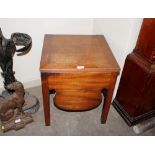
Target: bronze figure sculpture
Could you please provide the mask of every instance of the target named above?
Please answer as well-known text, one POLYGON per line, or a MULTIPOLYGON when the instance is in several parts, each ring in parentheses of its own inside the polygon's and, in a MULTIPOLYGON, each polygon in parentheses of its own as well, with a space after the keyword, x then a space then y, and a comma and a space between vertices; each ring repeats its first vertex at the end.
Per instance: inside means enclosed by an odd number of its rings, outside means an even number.
POLYGON ((29 114, 24 112, 22 108, 25 102, 25 101, 24 97, 25 93, 24 87, 22 83, 17 81, 7 85, 6 88, 9 90, 14 91, 13 93, 8 100, 3 100, 5 101, 1 104, 0 113, 0 117, 2 124, 2 128, 4 132, 8 131, 12 129, 18 130, 22 128, 27 124, 32 122, 33 120, 32 116, 29 114))
POLYGON ((14 109, 18 108, 17 109, 17 113, 18 115, 23 114, 24 114, 24 112, 22 108, 23 105, 25 101, 24 100, 24 95, 25 93, 23 85, 21 82, 13 82, 13 83, 6 85, 7 89, 12 90, 14 90, 14 93, 12 94, 10 99, 5 101, 2 105, 0 109, 0 119, 3 121, 7 121, 12 118, 15 112, 14 113, 14 109))
MULTIPOLYGON (((11 35, 11 39, 6 39, 3 35, 1 29, 0 30, 0 66, 3 72, 2 75, 4 78, 4 84, 5 86, 11 83, 16 81, 15 76, 14 78, 13 65, 13 57, 16 51, 17 52, 23 52, 25 53, 29 51, 31 47, 32 43, 31 37, 26 34, 18 33, 14 33, 11 35), (16 45, 24 45, 24 47, 18 50, 16 49, 16 45)), ((19 55, 21 54, 16 54, 19 55)))
POLYGON ((16 55, 23 55, 29 52, 31 48, 32 44, 32 40, 30 36, 26 34, 22 33, 14 33, 12 34, 10 39, 6 39, 3 35, 1 29, 0 30, 0 66, 2 70, 2 76, 4 79, 4 87, 6 90, 2 92, 2 95, 0 95, 0 111, 1 129, 5 132, 9 130, 13 129, 17 130, 22 128, 27 124, 33 121, 31 114, 35 112, 39 109, 39 104, 38 99, 34 96, 31 95, 27 92, 25 92, 23 84, 21 82, 17 81, 14 75, 15 73, 13 70, 13 57, 16 52, 20 52, 16 55), (23 47, 19 49, 16 49, 16 46, 20 46, 18 45, 23 46, 23 47))

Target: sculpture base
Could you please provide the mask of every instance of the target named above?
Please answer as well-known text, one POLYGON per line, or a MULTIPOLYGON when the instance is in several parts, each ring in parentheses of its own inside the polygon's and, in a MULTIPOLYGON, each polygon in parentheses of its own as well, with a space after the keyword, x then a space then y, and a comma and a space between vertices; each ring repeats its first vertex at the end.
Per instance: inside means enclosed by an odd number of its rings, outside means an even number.
MULTIPOLYGON (((16 111, 14 115, 10 120, 3 122, 5 121, 1 121, 0 127, 3 132, 6 132, 10 130, 18 130, 24 128, 26 124, 28 124, 34 121, 33 120, 33 119, 31 115, 32 114, 38 111, 38 110, 40 106, 39 101, 35 96, 31 95, 27 92, 25 92, 25 97, 24 95, 25 104, 24 102, 23 108, 24 114, 17 115, 17 113, 16 111)), ((3 103, 7 100, 10 100, 12 98, 12 94, 5 90, 5 92, 4 90, 0 96, 0 107, 1 107, 3 103)))
MULTIPOLYGON (((40 106, 39 101, 36 97, 30 94, 28 93, 30 92, 25 92, 25 97, 24 95, 25 103, 23 106, 23 111, 30 114, 36 113, 39 109, 40 106)), ((0 96, 0 105, 1 107, 1 103, 5 101, 3 100, 9 100, 11 97, 10 93, 7 93, 9 92, 5 90, 5 92, 4 90, 0 96)))
POLYGON ((1 130, 4 132, 6 132, 10 130, 16 130, 16 131, 25 127, 25 125, 29 124, 29 123, 33 122, 33 119, 31 115, 27 113, 20 115, 16 115, 15 113, 14 117, 10 120, 5 122, 2 122, 1 126, 1 130))

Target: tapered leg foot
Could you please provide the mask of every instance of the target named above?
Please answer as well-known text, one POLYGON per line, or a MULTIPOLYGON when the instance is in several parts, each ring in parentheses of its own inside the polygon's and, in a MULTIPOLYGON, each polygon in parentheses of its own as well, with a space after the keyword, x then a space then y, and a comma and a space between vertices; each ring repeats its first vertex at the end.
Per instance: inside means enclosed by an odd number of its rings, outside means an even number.
POLYGON ((50 126, 50 103, 49 105, 50 101, 49 103, 50 99, 48 85, 47 76, 43 74, 41 74, 42 83, 42 87, 43 101, 44 112, 45 124, 46 126, 50 126))

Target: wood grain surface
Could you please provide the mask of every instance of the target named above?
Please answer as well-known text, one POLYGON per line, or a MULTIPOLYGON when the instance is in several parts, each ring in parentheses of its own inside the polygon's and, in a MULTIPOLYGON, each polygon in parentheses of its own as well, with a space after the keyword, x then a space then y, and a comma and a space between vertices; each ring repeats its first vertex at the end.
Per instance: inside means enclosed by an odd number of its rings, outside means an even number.
POLYGON ((82 89, 89 90, 100 90, 100 91, 104 88, 108 88, 110 80, 112 79, 110 79, 112 75, 113 74, 107 73, 109 74, 103 73, 85 72, 79 72, 77 73, 55 73, 51 75, 48 76, 48 81, 49 89, 53 89, 57 91, 58 90, 84 90, 82 89))
POLYGON ((155 19, 153 18, 145 18, 143 21, 139 36, 137 42, 135 49, 135 51, 141 55, 142 55, 147 59, 154 62, 155 64, 155 19))
POLYGON ((41 72, 77 72, 86 71, 105 72, 117 72, 119 71, 119 67, 104 37, 105 36, 99 35, 94 36, 92 35, 45 35, 40 68, 41 72), (77 66, 84 66, 84 70, 79 70, 78 71, 77 66))
POLYGON ((102 100, 102 96, 101 93, 104 88, 107 92, 105 98, 104 108, 103 108, 101 116, 101 124, 106 122, 110 106, 116 79, 120 69, 104 37, 100 35, 45 35, 40 66, 42 81, 43 98, 45 117, 45 121, 46 125, 50 125, 50 119, 49 94, 49 90, 54 90, 56 93, 54 98, 54 102, 57 107, 64 110, 74 111, 83 110, 88 110, 94 108, 100 104, 102 100))
POLYGON ((57 91, 57 95, 55 96, 54 101, 56 105, 56 106, 64 110, 78 111, 87 110, 91 109, 97 106, 101 103, 102 99, 101 92, 99 91, 92 91, 82 90, 80 91, 74 90, 70 91, 57 91))

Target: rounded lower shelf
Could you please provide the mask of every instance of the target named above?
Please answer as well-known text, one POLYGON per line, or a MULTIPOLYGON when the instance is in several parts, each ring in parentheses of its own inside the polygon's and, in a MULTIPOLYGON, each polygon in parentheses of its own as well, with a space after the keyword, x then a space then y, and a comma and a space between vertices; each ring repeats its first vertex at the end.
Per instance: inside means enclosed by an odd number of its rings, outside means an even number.
POLYGON ((54 98, 54 102, 57 107, 63 110, 72 111, 80 111, 89 110, 94 108, 98 106, 102 101, 102 97, 100 92, 88 91, 60 91, 62 92, 57 92, 54 98))

